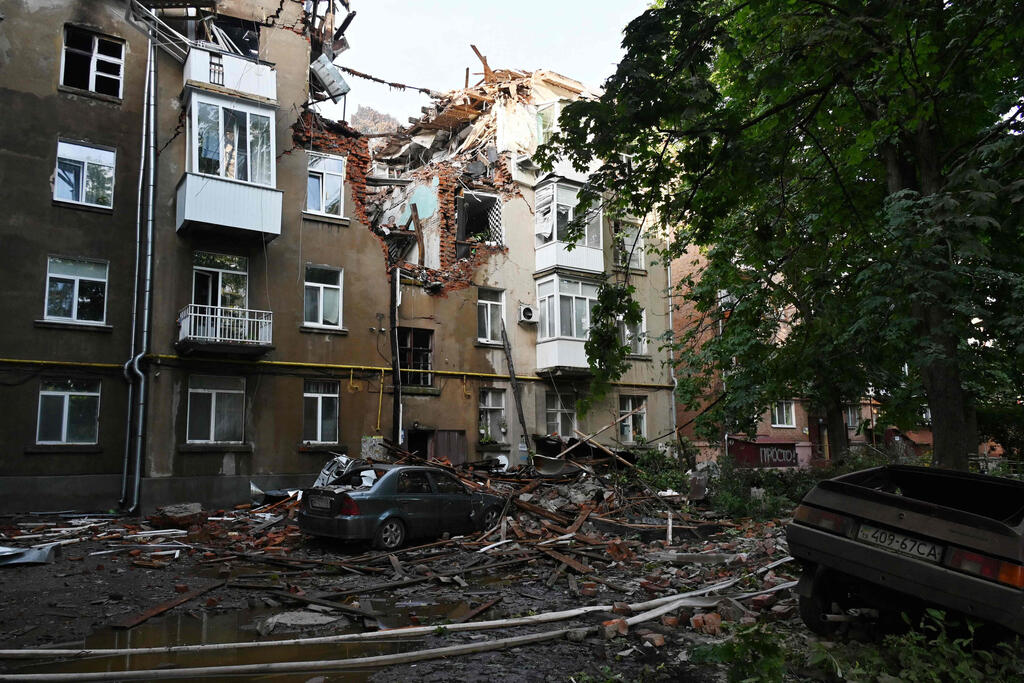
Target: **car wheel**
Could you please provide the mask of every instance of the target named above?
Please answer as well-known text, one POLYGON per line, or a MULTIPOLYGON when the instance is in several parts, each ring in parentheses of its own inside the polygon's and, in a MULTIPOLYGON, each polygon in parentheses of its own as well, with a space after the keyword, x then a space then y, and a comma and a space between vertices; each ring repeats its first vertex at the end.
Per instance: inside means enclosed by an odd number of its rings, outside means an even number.
MULTIPOLYGON (((814 633, 823 636, 833 636, 836 632, 840 623, 827 620, 826 616, 832 613, 832 602, 830 581, 824 572, 818 572, 812 582, 810 595, 800 595, 798 601, 799 613, 804 624, 814 633)), ((804 571, 818 571, 816 569, 804 571)))
POLYGON ((491 507, 484 512, 483 519, 483 523, 482 527, 484 531, 492 528, 497 524, 500 517, 500 513, 499 509, 495 507, 491 507))
POLYGON ((404 543, 405 537, 405 527, 401 520, 394 518, 389 518, 383 522, 377 531, 374 542, 375 547, 385 550, 394 550, 400 547, 404 543))

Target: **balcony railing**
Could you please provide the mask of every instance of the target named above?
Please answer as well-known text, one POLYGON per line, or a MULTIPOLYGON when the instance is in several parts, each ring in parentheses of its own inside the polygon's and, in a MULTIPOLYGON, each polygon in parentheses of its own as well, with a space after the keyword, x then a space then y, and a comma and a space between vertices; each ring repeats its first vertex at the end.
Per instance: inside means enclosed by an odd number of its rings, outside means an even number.
POLYGON ((255 310, 212 306, 196 304, 190 304, 179 312, 178 318, 179 328, 179 343, 270 346, 272 342, 272 312, 255 310))

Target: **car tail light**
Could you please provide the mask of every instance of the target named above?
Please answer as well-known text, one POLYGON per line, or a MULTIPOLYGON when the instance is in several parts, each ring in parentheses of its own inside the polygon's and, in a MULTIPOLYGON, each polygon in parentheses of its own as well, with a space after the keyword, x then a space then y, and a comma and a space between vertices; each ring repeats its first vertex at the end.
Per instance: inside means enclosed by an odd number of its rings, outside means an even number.
POLYGON ((1018 588, 1024 588, 1024 566, 1014 563, 1003 561, 993 557, 957 548, 953 548, 949 559, 946 563, 949 567, 1018 588))
POLYGON ((849 517, 806 505, 799 505, 794 513, 794 520, 832 532, 843 535, 848 535, 853 526, 853 521, 849 517))
POLYGON ((339 499, 340 504, 338 513, 341 515, 359 515, 359 509, 356 501, 347 494, 342 494, 339 499))

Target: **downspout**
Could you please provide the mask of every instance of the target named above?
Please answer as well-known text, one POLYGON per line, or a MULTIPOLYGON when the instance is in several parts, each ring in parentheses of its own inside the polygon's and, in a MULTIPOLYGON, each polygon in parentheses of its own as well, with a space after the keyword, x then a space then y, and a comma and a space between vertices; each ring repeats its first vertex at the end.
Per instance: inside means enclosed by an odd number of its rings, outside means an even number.
MULTIPOLYGON (((674 367, 673 349, 671 345, 668 350, 668 364, 672 386, 671 404, 671 423, 673 428, 673 432, 677 446, 680 442, 680 436, 678 433, 676 403, 677 380, 674 371, 674 367)), ((666 258, 666 268, 668 287, 668 295, 666 298, 668 302, 668 328, 671 334, 670 338, 674 341, 674 327, 673 318, 674 300, 673 302, 674 287, 672 279, 671 264, 671 260, 666 258)))
POLYGON ((130 346, 129 358, 123 364, 123 373, 128 385, 128 394, 125 430, 125 439, 121 491, 118 506, 123 507, 127 501, 129 469, 132 441, 132 407, 134 403, 135 375, 131 372, 131 365, 136 353, 136 339, 138 302, 142 231, 143 194, 146 160, 146 138, 148 114, 148 104, 150 86, 149 61, 152 57, 152 38, 147 41, 147 62, 142 111, 142 125, 140 137, 140 162, 137 186, 137 200, 135 266, 133 281, 130 346))
POLYGON ((147 107, 149 111, 147 186, 147 224, 145 281, 143 294, 142 332, 138 354, 132 360, 131 367, 139 382, 136 412, 136 430, 134 480, 132 496, 132 503, 126 512, 135 513, 139 506, 146 397, 146 377, 139 367, 139 363, 147 351, 149 340, 149 324, 152 287, 154 218, 155 214, 154 200, 156 151, 155 132, 155 99, 156 82, 155 47, 150 40, 149 51, 149 87, 147 107))

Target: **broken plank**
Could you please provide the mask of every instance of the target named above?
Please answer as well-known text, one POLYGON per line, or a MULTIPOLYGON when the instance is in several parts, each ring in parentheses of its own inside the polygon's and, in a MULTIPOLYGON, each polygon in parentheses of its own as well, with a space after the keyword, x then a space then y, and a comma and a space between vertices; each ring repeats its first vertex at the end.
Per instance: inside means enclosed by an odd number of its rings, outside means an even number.
POLYGON ((516 506, 525 511, 550 520, 562 525, 568 525, 571 520, 557 513, 551 512, 546 509, 519 499, 515 497, 514 502, 516 506))
POLYGON ((545 548, 538 548, 540 551, 580 573, 590 573, 594 571, 593 568, 583 564, 575 559, 556 551, 545 548))
POLYGON ((462 623, 470 620, 480 615, 502 600, 502 595, 495 598, 480 605, 461 617, 452 619, 452 623, 462 623))
POLYGON ((140 624, 153 617, 161 614, 177 606, 185 603, 193 599, 225 585, 225 581, 218 581, 205 587, 191 591, 175 599, 156 606, 137 615, 129 616, 111 624, 114 629, 129 629, 140 624))
POLYGON ((592 511, 594 509, 588 505, 582 508, 580 513, 576 520, 567 528, 567 532, 575 534, 586 520, 592 511))
POLYGON ((284 590, 268 590, 267 594, 272 596, 304 603, 318 605, 328 607, 359 616, 374 618, 380 615, 376 612, 327 599, 295 594, 284 590))

